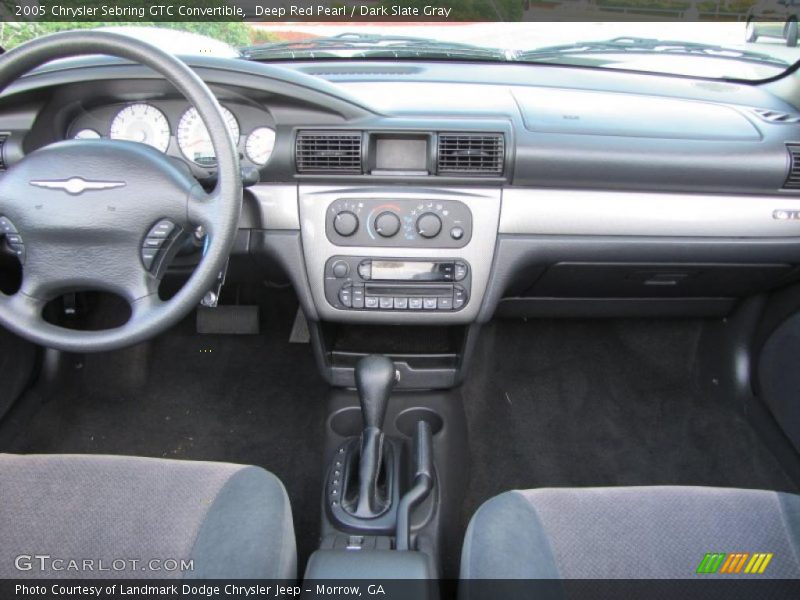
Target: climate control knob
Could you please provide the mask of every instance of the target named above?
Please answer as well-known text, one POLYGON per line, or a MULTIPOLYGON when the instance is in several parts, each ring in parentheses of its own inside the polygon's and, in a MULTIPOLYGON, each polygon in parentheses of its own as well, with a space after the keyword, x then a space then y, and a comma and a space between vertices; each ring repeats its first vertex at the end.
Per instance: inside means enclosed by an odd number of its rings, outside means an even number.
POLYGON ((344 237, 348 237, 354 234, 358 230, 359 222, 357 215, 350 211, 343 211, 335 215, 333 223, 334 230, 340 235, 344 237))
POLYGON ((400 219, 394 212, 386 211, 378 215, 375 221, 375 229, 377 233, 383 237, 388 238, 392 237, 399 232, 401 225, 400 219))
POLYGON ((434 238, 439 234, 442 228, 442 220, 434 213, 428 212, 423 214, 417 219, 416 224, 417 231, 419 235, 425 238, 434 238))

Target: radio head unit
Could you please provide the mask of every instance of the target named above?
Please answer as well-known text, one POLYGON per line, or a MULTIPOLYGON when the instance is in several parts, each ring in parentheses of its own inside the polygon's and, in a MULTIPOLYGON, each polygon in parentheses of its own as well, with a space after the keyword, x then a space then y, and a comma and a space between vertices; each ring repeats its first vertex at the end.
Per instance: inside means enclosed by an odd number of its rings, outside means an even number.
POLYGON ((462 309, 468 302, 471 284, 471 276, 469 264, 460 259, 444 260, 371 258, 346 256, 334 256, 327 261, 325 269, 325 293, 327 301, 334 307, 343 310, 367 310, 456 311, 462 309))

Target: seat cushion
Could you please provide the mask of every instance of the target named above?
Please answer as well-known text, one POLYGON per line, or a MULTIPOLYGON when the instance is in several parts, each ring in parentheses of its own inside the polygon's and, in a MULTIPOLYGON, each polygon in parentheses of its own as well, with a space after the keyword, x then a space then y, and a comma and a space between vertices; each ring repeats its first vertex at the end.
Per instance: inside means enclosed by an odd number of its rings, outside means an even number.
POLYGON ((506 492, 484 503, 473 517, 467 532, 462 555, 461 573, 464 579, 588 579, 689 578, 697 576, 697 570, 707 553, 725 553, 715 573, 703 573, 702 577, 733 576, 720 574, 726 561, 733 553, 748 553, 742 560, 741 577, 754 553, 771 553, 772 557, 760 577, 793 578, 800 576, 800 497, 792 494, 753 490, 666 486, 648 487, 565 489, 545 489, 506 492))
POLYGON ((232 464, 111 456, 55 455, 0 455, 0 578, 38 577, 215 578, 296 578, 296 550, 290 505, 284 487, 276 477, 262 468, 232 464))

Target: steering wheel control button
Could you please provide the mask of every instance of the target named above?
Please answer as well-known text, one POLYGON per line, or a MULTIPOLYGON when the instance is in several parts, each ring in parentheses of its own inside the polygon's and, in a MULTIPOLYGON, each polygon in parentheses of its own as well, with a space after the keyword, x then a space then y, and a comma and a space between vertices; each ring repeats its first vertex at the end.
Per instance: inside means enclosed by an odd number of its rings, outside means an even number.
POLYGON ((346 262, 342 261, 338 261, 333 264, 332 268, 332 272, 335 277, 340 279, 346 277, 349 272, 349 268, 346 262))
POLYGON ((335 216, 333 225, 336 233, 344 237, 349 237, 355 234, 359 226, 359 221, 357 215, 350 211, 344 211, 339 213, 335 216))
POLYGON ((141 258, 144 265, 147 270, 150 270, 157 255, 158 251, 157 249, 149 248, 143 248, 141 252, 141 258))
POLYGON ((6 217, 0 217, 0 235, 4 235, 8 249, 17 257, 21 264, 24 264, 26 256, 26 252, 22 236, 18 232, 13 223, 6 217))
POLYGON ((156 225, 151 228, 147 235, 148 238, 157 238, 166 239, 172 232, 175 228, 175 224, 168 220, 161 220, 156 225))
POLYGON ((4 217, 0 217, 0 232, 7 235, 9 234, 13 234, 17 233, 17 230, 13 224, 8 218, 4 217))
POLYGON ((399 232, 401 225, 400 219, 394 212, 386 211, 377 216, 375 223, 375 229, 378 234, 385 238, 389 238, 394 236, 399 232))
POLYGON ((148 271, 153 271, 157 261, 160 251, 165 248, 165 243, 168 247, 168 240, 177 227, 173 222, 167 219, 162 219, 155 224, 148 232, 141 246, 141 259, 144 266, 148 271))
POLYGON ((452 239, 457 240, 461 240, 464 236, 464 229, 460 227, 456 226, 457 227, 453 227, 450 231, 450 235, 452 239))
POLYGON ((424 238, 429 239, 436 237, 441 232, 442 226, 442 220, 434 213, 428 212, 420 216, 417 220, 416 225, 418 234, 424 238))

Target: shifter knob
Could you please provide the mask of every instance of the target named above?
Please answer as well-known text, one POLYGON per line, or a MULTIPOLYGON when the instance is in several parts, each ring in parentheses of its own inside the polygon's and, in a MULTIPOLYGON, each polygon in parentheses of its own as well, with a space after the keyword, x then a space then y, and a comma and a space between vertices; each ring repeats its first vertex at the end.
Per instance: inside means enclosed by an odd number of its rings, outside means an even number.
POLYGON ((355 368, 355 379, 361 405, 365 428, 374 427, 380 429, 383 424, 390 395, 396 380, 394 363, 388 358, 381 355, 369 355, 359 360, 355 368))

